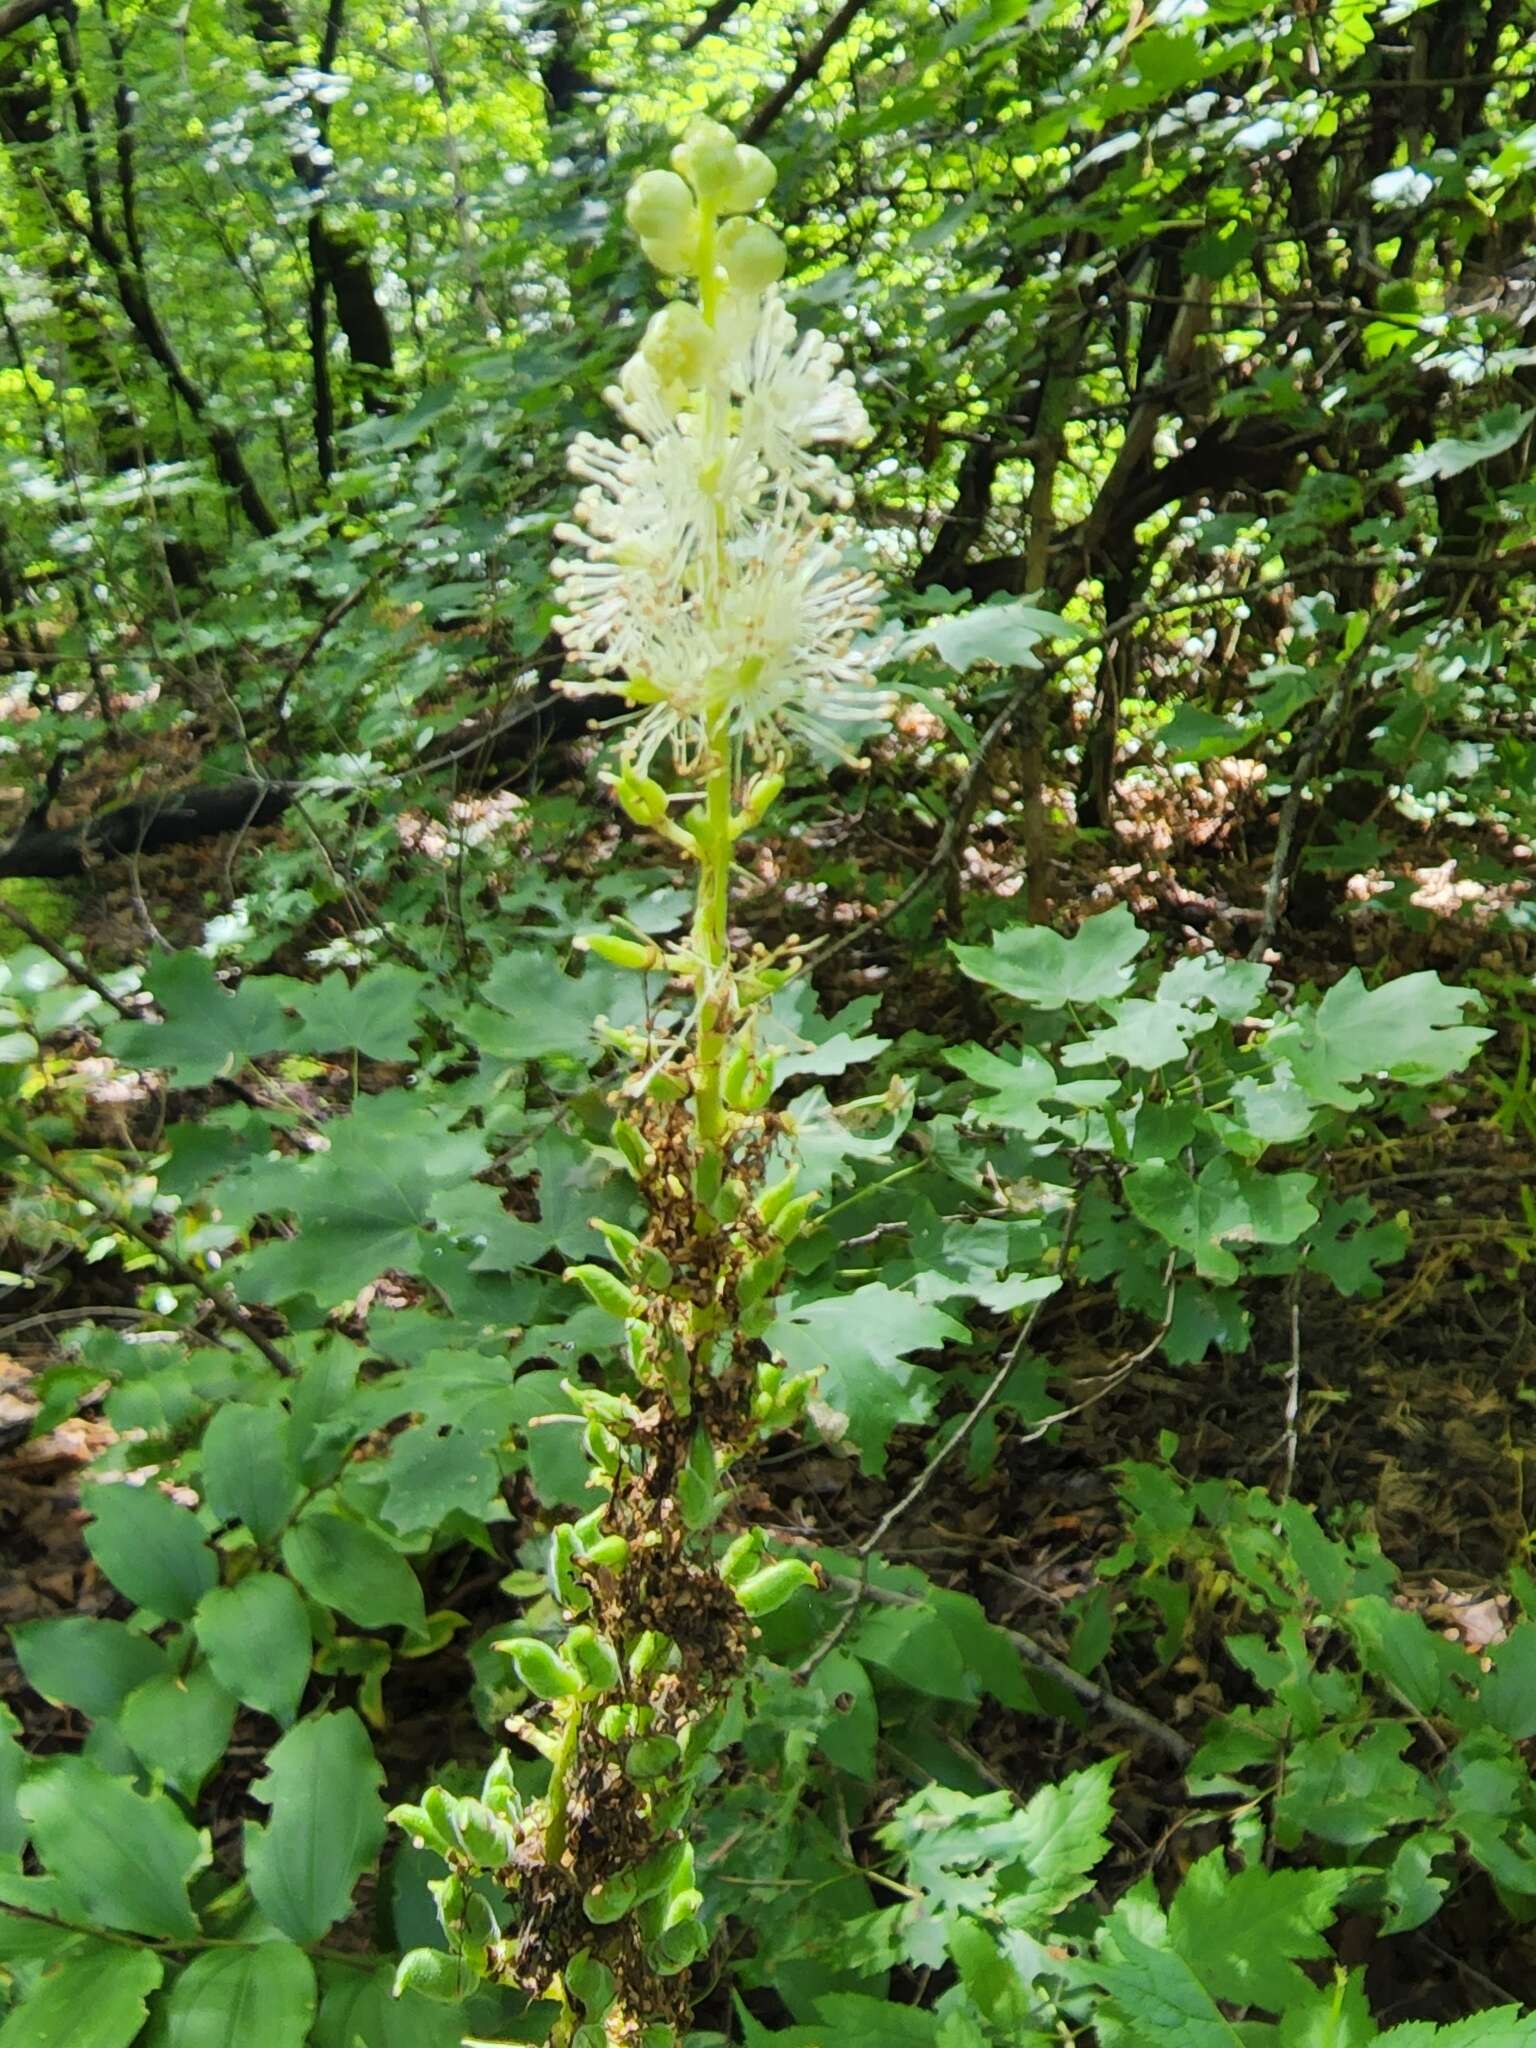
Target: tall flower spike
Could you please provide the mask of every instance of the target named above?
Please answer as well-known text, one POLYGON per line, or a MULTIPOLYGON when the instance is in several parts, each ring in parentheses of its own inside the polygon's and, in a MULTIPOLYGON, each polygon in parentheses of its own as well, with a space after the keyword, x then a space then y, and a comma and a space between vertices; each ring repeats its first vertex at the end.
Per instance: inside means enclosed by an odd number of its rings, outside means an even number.
POLYGON ((888 646, 874 637, 880 592, 874 576, 849 562, 837 517, 852 499, 831 449, 861 441, 869 423, 837 346, 815 331, 801 335, 778 293, 784 246, 753 214, 773 185, 772 163, 714 123, 698 122, 673 154, 673 170, 645 172, 631 188, 625 212, 648 257, 664 274, 697 278, 699 301, 673 300, 656 315, 607 398, 627 431, 618 441, 583 433, 571 446, 570 468, 584 483, 571 521, 556 528, 566 552, 555 564, 564 609, 555 626, 585 675, 563 680, 573 694, 620 693, 641 711, 629 750, 642 770, 665 748, 686 775, 728 742, 733 752, 771 759, 790 736, 847 752, 844 728, 889 714, 876 674, 888 646))

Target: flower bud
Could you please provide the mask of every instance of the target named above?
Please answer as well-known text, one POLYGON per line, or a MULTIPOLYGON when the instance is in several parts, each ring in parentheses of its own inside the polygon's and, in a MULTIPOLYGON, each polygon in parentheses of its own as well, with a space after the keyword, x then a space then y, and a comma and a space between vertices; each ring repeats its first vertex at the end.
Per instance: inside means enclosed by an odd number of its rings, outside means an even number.
POLYGON ((684 238, 694 223, 693 199, 686 183, 675 171, 652 170, 643 173, 632 183, 626 196, 625 217, 630 228, 641 241, 649 239, 674 240, 684 238))
POLYGON ((720 259, 734 288, 745 293, 759 293, 778 282, 786 269, 787 253, 778 235, 764 223, 738 218, 727 223, 717 239, 720 259))
POLYGON ((820 1196, 818 1192, 814 1190, 788 1203, 779 1211, 770 1227, 776 1239, 782 1244, 788 1245, 799 1234, 820 1196))
POLYGON ((741 1585, 757 1568, 764 1549, 765 1540, 761 1529, 754 1527, 741 1533, 734 1539, 720 1558, 717 1568, 722 1581, 733 1589, 741 1585))
POLYGON ((641 237, 641 250, 653 267, 665 276, 679 277, 692 274, 697 260, 697 234, 690 234, 685 237, 641 237))
POLYGON ((798 1168, 793 1166, 786 1176, 760 1196, 757 1203, 758 1212, 763 1222, 771 1227, 778 1215, 792 1200, 798 1177, 798 1168))
POLYGON ((661 308, 649 321, 639 352, 664 385, 680 385, 692 390, 704 384, 715 352, 715 337, 696 306, 678 299, 661 308))
POLYGON ((688 181, 699 198, 717 205, 720 193, 734 175, 736 143, 731 131, 720 123, 706 118, 698 118, 691 123, 683 140, 671 150, 670 159, 675 171, 688 181))

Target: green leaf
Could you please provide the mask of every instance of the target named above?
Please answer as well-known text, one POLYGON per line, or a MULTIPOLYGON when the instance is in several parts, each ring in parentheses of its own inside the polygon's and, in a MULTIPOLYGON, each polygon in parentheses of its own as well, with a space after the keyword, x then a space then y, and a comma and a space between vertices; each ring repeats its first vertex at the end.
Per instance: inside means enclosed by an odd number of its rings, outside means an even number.
POLYGON ((578 978, 566 974, 547 951, 512 951, 501 955, 479 988, 484 1001, 462 1019, 471 1042, 483 1053, 504 1061, 535 1061, 555 1056, 587 1062, 595 1051, 593 1031, 596 1014, 609 1006, 597 993, 602 979, 591 973, 578 978))
POLYGON ((1158 729, 1155 738, 1173 761, 1200 762, 1233 756, 1243 751, 1263 728, 1256 720, 1241 720, 1214 714, 1199 705, 1187 703, 1178 706, 1171 717, 1158 729))
POLYGON ((1063 1064, 1069 1068, 1117 1060, 1137 1069, 1150 1072, 1187 1057, 1191 1039, 1212 1027, 1216 1019, 1210 1016, 1199 1016, 1174 1002, 1126 997, 1115 1003, 1111 1023, 1066 1046, 1062 1054, 1063 1064))
POLYGON ((1243 2048, 1243 2036, 1228 2022, 1183 1957, 1173 1951, 1146 1943, 1122 1922, 1114 1927, 1115 1960, 1099 1960, 1091 1970, 1111 1995, 1113 2016, 1129 2028, 1129 2039, 1137 2043, 1157 2037, 1180 2048, 1243 2048))
POLYGON ((1440 2027, 1428 2022, 1414 2022, 1395 2027, 1376 2037, 1376 2048, 1536 2048, 1536 2015, 1524 2015, 1512 2005, 1499 2008, 1487 2008, 1467 2019, 1440 2027))
POLYGON ((1147 942, 1124 903, 1086 919, 1070 940, 1045 926, 1014 925, 995 935, 987 947, 953 945, 951 949, 967 976, 1038 1008, 1059 1009, 1073 1003, 1100 1002, 1124 993, 1134 978, 1134 964, 1147 942))
POLYGON ((257 1168, 238 1184, 251 1213, 291 1212, 299 1226, 294 1236, 264 1244, 241 1260, 236 1281, 244 1299, 282 1302, 305 1293, 327 1308, 350 1300, 389 1267, 415 1273, 428 1251, 431 1201, 438 1185, 471 1177, 486 1164, 484 1137, 445 1130, 441 1112, 429 1101, 399 1093, 364 1097, 351 1114, 326 1125, 327 1151, 300 1161, 286 1159, 257 1168))
POLYGON ((961 674, 982 660, 998 666, 1041 667, 1034 650, 1042 640, 1083 638, 1085 626, 1023 601, 1007 601, 937 618, 908 635, 906 652, 931 647, 951 669, 961 674))
POLYGON ((1437 1640, 1419 1616, 1396 1606, 1382 1596, 1371 1594, 1352 1599, 1340 1610, 1340 1617, 1354 1642, 1364 1668, 1374 1676, 1385 1680, 1420 1713, 1431 1714, 1438 1708, 1445 1685, 1441 1662, 1435 1646, 1437 1640))
POLYGON ((866 1472, 881 1473, 890 1435, 899 1424, 925 1421, 933 1412, 940 1382, 934 1371, 910 1363, 911 1354, 967 1339, 966 1328, 946 1314, 880 1282, 871 1282, 846 1295, 782 1308, 766 1333, 766 1341, 795 1372, 822 1372, 817 1398, 858 1450, 866 1472))
POLYGON ((290 1028, 287 1043, 315 1053, 354 1047, 368 1057, 382 1061, 409 1062, 428 977, 406 966, 390 964, 367 970, 350 986, 344 974, 335 970, 316 983, 283 981, 282 1000, 299 1014, 290 1028))
POLYGON ((200 1928, 187 1896, 187 1879, 209 1859, 204 1841, 163 1793, 143 1796, 81 1756, 48 1759, 28 1776, 17 1802, 30 1826, 33 1846, 51 1876, 77 1901, 82 1918, 106 1927, 174 1940, 196 1937, 200 1928))
POLYGON ((280 1406, 235 1402, 218 1409, 205 1433, 202 1446, 202 1472, 205 1500, 221 1521, 241 1521, 259 1543, 269 1544, 278 1534, 303 1492, 291 1445, 290 1417, 280 1406))
POLYGON ((1504 1640, 1489 1651, 1493 1668, 1480 1680, 1479 1699, 1490 1725, 1513 1740, 1522 1742, 1536 1735, 1536 1623, 1522 1620, 1504 1640))
POLYGON ((233 1588, 211 1590, 200 1604, 195 1621, 197 1637, 217 1680, 238 1698, 287 1726, 296 1714, 310 1671, 312 1650, 311 1633, 303 1601, 289 1581, 275 1573, 257 1573, 240 1580, 233 1588))
POLYGON ((1032 1048, 1022 1047, 1015 1058, 1004 1058, 976 1044, 950 1049, 942 1057, 987 1092, 967 1109, 966 1121, 979 1120, 1032 1139, 1040 1136, 1059 1119, 1042 1109, 1040 1102, 1054 1092, 1058 1080, 1049 1059, 1032 1048))
POLYGON ((397 1998, 392 1995, 393 1964, 378 1976, 370 1977, 355 1969, 330 1969, 312 2038, 313 2048, 458 2048, 465 2038, 462 2008, 437 2005, 408 1990, 397 1998))
POLYGON ((153 1484, 99 1483, 89 1489, 85 1499, 95 1518, 84 1531, 87 1548, 110 1582, 134 1604, 168 1619, 189 1620, 203 1594, 218 1581, 218 1563, 191 1511, 176 1504, 153 1484))
POLYGON ((1310 1197, 1317 1183, 1306 1173, 1266 1174, 1224 1155, 1209 1161, 1193 1182, 1184 1167, 1157 1161, 1133 1168, 1124 1181, 1125 1198, 1134 1215, 1167 1242, 1190 1254, 1200 1277, 1224 1284, 1236 1280, 1241 1270, 1238 1259, 1225 1248, 1229 1244, 1292 1244, 1317 1220, 1318 1212, 1310 1197))
POLYGON ((1431 971, 1406 975, 1370 991, 1357 968, 1350 970, 1317 1004, 1274 1028, 1267 1037, 1269 1050, 1286 1058, 1296 1081, 1314 1101, 1342 1109, 1357 1107, 1367 1097, 1357 1085, 1366 1075, 1394 1079, 1415 1086, 1431 1086, 1464 1067, 1491 1031, 1459 1023, 1464 1010, 1482 1008, 1482 999, 1471 989, 1446 986, 1431 971))
POLYGON ((421 1634, 426 1619, 421 1585, 408 1561, 379 1532, 327 1508, 308 1512, 282 1539, 283 1561, 294 1578, 316 1601, 343 1614, 366 1629, 401 1625, 413 1634, 421 1634))
POLYGON ((202 1087, 218 1076, 235 1074, 256 1054, 286 1045, 290 1027, 277 993, 258 977, 249 977, 233 993, 220 984, 212 961, 197 951, 154 956, 145 972, 145 984, 161 1009, 164 1021, 133 1020, 113 1024, 104 1035, 109 1052, 128 1065, 164 1070, 185 1087, 202 1087))
POLYGON ((297 1943, 317 1941, 350 1910, 355 1882, 373 1862, 386 1833, 385 1808, 378 1791, 384 1777, 361 1721, 350 1709, 314 1717, 295 1726, 268 1754, 266 1774, 251 1794, 271 1808, 271 1820, 263 1827, 247 1824, 246 1867, 252 1893, 267 1918, 297 1943))
POLYGON ((147 1998, 161 1983, 165 1969, 160 1957, 146 1949, 95 1942, 72 1948, 0 2026, 0 2048, 127 2048, 138 2036, 148 2015, 147 1998))
POLYGON ((1197 1861, 1188 1871, 1168 1910, 1168 1937, 1213 1997, 1241 2006, 1258 2006, 1278 2014, 1307 1997, 1311 1987, 1297 1961, 1322 1959, 1331 1953, 1321 1932, 1334 1918, 1339 1898, 1351 1881, 1350 1871, 1269 1870, 1258 1864, 1229 1874, 1224 1851, 1218 1848, 1197 1861))
POLYGON ((236 1698, 219 1683, 207 1665, 197 1664, 182 1677, 167 1674, 148 1680, 127 1698, 115 1724, 124 1741, 148 1771, 161 1773, 167 1783, 189 1803, 194 1803, 204 1780, 225 1753, 236 1711, 236 1698))
POLYGON ((1113 1813, 1112 1784, 1118 1759, 1109 1758, 1054 1783, 1038 1787, 1018 1816, 1017 1832, 1007 1861, 1019 1869, 1005 1872, 999 1887, 998 1909, 1007 1926, 1040 1933, 1048 1921, 1091 1887, 1093 1872, 1109 1851, 1108 1827, 1113 1813))
POLYGON ((1536 416, 1536 408, 1526 409, 1504 406, 1484 417, 1467 437, 1446 437, 1404 458, 1400 472, 1401 480, 1410 485, 1454 477, 1474 465, 1512 448, 1524 435, 1536 416))
POLYGON ((70 1616, 17 1625, 10 1633, 17 1659, 29 1684, 47 1700, 74 1707, 94 1720, 110 1718, 134 1689, 169 1669, 166 1653, 160 1646, 115 1620, 70 1616))
POLYGON ((1368 2048, 1380 2038, 1367 2002, 1364 1987, 1364 1971, 1358 1970, 1345 1974, 1336 1970, 1333 1984, 1310 1990, 1309 1996, 1284 2014, 1278 2032, 1278 2048, 1368 2048))
POLYGON ((212 1951, 196 1957, 175 1980, 159 2006, 157 2048, 258 2048, 304 2048, 317 2004, 314 1967, 302 1950, 285 1942, 268 1941, 248 1947, 212 1951))

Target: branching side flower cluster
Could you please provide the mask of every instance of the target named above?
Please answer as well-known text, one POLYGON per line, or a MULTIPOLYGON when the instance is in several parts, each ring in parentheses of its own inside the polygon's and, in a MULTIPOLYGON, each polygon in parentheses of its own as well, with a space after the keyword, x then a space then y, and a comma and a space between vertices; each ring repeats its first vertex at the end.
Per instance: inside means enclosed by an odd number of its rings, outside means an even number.
POLYGON ((566 687, 621 692, 637 710, 612 787, 626 814, 694 865, 697 908, 685 945, 603 930, 582 942, 610 962, 663 977, 686 1002, 687 1026, 666 1039, 608 1030, 629 1065, 615 1087, 612 1138, 647 1212, 640 1232, 596 1219, 613 1263, 572 1266, 566 1275, 623 1326, 624 1343, 602 1383, 566 1383, 581 1414, 596 1506, 549 1534, 549 1595, 504 1645, 531 1702, 508 1728, 549 1765, 547 1787, 529 1799, 505 1752, 472 1799, 434 1786, 395 1817, 449 1866, 434 1888, 451 1951, 417 1950, 401 1964, 401 1983, 452 1999, 484 1979, 557 2001, 556 2048, 676 2048, 692 2013, 691 1976, 715 1939, 695 1876, 692 1817, 750 1654, 755 1623, 817 1576, 805 1558, 772 1555, 762 1528, 741 1523, 734 1475, 764 1439, 803 1420, 815 1375, 789 1373, 765 1345, 792 1243, 811 1223, 816 1196, 797 1189, 792 1116, 773 1110, 774 1066, 757 1052, 754 1007, 801 965, 790 946, 737 964, 729 941, 729 883, 735 847, 761 823, 783 786, 786 745, 798 737, 843 749, 850 725, 883 714, 875 578, 851 562, 838 522, 851 497, 830 451, 866 432, 865 414, 835 346, 815 332, 800 335, 777 293, 785 251, 754 213, 774 184, 769 159, 706 121, 631 190, 626 214, 646 253, 665 276, 697 279, 698 304, 678 298, 656 315, 609 398, 627 430, 619 441, 579 436, 570 463, 584 486, 562 538, 563 639, 585 674, 566 687))

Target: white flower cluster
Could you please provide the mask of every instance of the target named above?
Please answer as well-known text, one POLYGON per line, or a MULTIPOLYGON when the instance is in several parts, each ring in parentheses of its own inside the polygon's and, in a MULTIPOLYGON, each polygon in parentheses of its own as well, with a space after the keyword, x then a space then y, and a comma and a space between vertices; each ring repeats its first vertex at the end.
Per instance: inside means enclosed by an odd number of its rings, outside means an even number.
MULTIPOLYGON (((556 529, 568 553, 555 564, 565 607, 555 626, 588 675, 564 686, 579 693, 618 692, 643 709, 629 751, 642 771, 665 744, 685 774, 724 745, 769 757, 789 733, 846 751, 837 728, 887 713, 875 673, 886 646, 872 639, 880 593, 876 578, 845 560, 834 517, 851 499, 829 448, 862 439, 869 424, 837 346, 815 331, 800 335, 776 291, 783 250, 767 228, 737 218, 714 235, 716 213, 746 212, 766 195, 761 156, 714 129, 706 138, 744 194, 734 207, 698 175, 692 192, 675 173, 648 173, 632 192, 629 213, 652 260, 673 273, 698 266, 702 309, 680 299, 659 312, 607 398, 628 431, 617 441, 583 433, 572 446, 569 465, 584 484, 571 522, 556 529)), ((696 173, 698 151, 685 144, 673 159, 696 173)))

